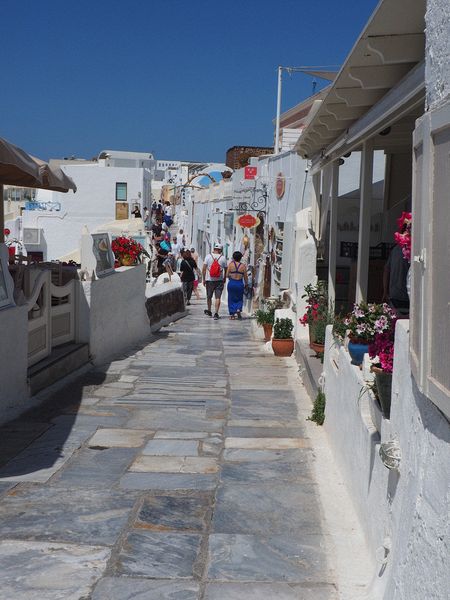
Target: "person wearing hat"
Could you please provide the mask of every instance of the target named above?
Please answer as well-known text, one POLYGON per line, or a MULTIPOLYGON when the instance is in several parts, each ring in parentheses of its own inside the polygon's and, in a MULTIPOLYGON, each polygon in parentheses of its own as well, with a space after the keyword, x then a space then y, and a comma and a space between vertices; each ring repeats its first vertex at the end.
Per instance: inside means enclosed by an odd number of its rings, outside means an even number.
POLYGON ((207 309, 203 312, 208 316, 213 316, 211 311, 212 305, 212 297, 215 296, 215 305, 214 320, 219 319, 219 313, 222 293, 224 288, 225 273, 227 268, 227 262, 223 254, 223 246, 219 243, 214 243, 213 252, 207 255, 203 261, 202 274, 203 283, 206 287, 207 303, 207 309))

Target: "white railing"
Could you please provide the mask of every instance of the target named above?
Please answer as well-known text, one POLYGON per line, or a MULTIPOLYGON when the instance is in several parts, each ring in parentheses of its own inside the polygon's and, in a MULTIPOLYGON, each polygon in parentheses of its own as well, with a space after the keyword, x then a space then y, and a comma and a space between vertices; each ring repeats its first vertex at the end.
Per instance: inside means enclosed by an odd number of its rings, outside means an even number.
POLYGON ((50 355, 52 348, 67 342, 75 340, 76 324, 76 300, 78 281, 72 280, 63 286, 56 286, 51 281, 51 273, 48 269, 39 273, 30 295, 27 299, 28 313, 28 365, 31 366, 50 355))

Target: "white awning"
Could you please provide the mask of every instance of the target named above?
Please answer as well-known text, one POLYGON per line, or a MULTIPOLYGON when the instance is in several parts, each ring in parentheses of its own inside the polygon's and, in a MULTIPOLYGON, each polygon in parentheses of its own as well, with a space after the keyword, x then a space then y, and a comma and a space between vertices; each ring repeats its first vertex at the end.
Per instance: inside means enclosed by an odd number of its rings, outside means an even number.
POLYGON ((358 132, 353 129, 356 122, 361 123, 370 110, 387 98, 383 107, 384 113, 380 110, 375 124, 373 113, 365 122, 368 135, 387 125, 385 117, 389 114, 397 121, 424 102, 424 69, 420 64, 424 61, 425 27, 424 17, 426 6, 425 0, 382 0, 360 36, 313 118, 304 130, 296 146, 297 152, 305 158, 312 158, 318 155, 327 156, 339 146, 346 152, 363 137, 362 129, 358 132), (406 90, 404 97, 395 92, 388 96, 398 86, 402 87, 402 93, 406 90), (400 110, 402 104, 406 110, 400 110))

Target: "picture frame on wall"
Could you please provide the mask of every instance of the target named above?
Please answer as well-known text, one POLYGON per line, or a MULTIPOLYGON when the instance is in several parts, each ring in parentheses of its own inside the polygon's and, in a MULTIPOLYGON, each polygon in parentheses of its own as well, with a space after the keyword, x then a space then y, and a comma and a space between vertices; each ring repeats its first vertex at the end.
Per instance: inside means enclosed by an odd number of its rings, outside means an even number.
POLYGON ((97 233, 91 234, 92 240, 92 250, 96 261, 95 270, 97 277, 102 277, 114 272, 114 255, 111 249, 111 245, 108 233, 104 232, 105 233, 97 233))

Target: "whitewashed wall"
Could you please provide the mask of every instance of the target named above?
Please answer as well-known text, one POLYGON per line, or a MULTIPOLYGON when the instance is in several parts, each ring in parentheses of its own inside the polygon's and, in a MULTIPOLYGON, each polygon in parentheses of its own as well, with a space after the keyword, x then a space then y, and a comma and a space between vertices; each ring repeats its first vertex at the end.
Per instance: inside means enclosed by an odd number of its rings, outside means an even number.
POLYGON ((0 310, 0 423, 10 420, 28 408, 27 403, 29 397, 27 384, 28 350, 28 314, 26 306, 14 306, 0 310))
POLYGON ((367 394, 362 394, 364 383, 359 369, 351 365, 348 352, 336 349, 328 330, 324 365, 325 375, 326 412, 325 427, 354 502, 374 557, 387 538, 392 546, 385 570, 379 563, 374 573, 370 598, 386 600, 443 600, 450 588, 449 558, 450 554, 449 494, 450 486, 450 424, 430 401, 419 393, 412 379, 408 353, 409 343, 408 321, 398 321, 396 335, 391 420, 381 419, 379 411, 373 407, 367 394), (392 436, 399 440, 402 456, 399 473, 387 469, 382 463, 378 453, 380 442, 388 441, 392 436), (381 424, 379 434, 374 425, 381 424))
POLYGON ((95 281, 82 283, 82 295, 80 302, 78 338, 80 342, 88 342, 94 364, 101 364, 122 353, 132 346, 150 338, 150 326, 145 307, 145 291, 146 285, 144 264, 133 267, 122 267, 113 274, 95 281))
POLYGON ((427 103, 430 108, 436 108, 447 99, 450 97, 450 5, 448 0, 428 0, 427 4, 426 23, 426 51, 425 74, 427 86, 427 103))
POLYGON ((128 202, 132 210, 134 204, 138 204, 142 207, 145 200, 145 195, 149 193, 150 179, 150 171, 140 168, 105 167, 97 164, 62 166, 63 170, 74 180, 78 188, 76 193, 70 192, 66 194, 42 190, 38 190, 37 201, 42 202, 48 201, 61 203, 61 211, 23 211, 23 227, 37 228, 41 229, 41 244, 27 246, 28 251, 44 251, 44 260, 52 260, 70 253, 79 247, 81 232, 84 225, 91 231, 103 224, 115 219, 115 204, 116 182, 126 182, 128 202))

